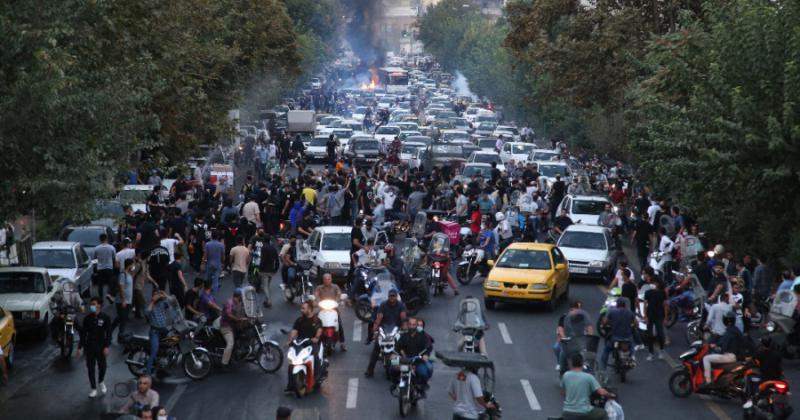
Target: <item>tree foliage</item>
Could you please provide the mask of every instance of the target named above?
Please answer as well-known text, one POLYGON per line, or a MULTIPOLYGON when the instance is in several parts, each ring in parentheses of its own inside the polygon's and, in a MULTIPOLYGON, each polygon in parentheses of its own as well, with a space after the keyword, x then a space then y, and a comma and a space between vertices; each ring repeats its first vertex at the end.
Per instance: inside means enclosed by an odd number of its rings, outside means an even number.
POLYGON ((231 130, 226 112, 238 103, 242 89, 257 72, 277 71, 286 74, 298 74, 300 58, 294 24, 279 0, 178 0, 167 2, 144 0, 134 2, 65 0, 57 2, 4 2, 0 9, 0 144, 0 172, 2 176, 0 218, 7 219, 34 209, 51 221, 84 213, 92 199, 107 195, 114 189, 114 176, 135 164, 143 152, 154 166, 181 159, 198 143, 215 142, 231 130))
POLYGON ((637 156, 650 181, 663 193, 674 197, 694 211, 708 229, 741 249, 755 249, 775 255, 786 255, 786 246, 791 245, 793 257, 800 257, 800 230, 796 222, 800 216, 800 104, 800 30, 800 4, 792 1, 757 2, 738 0, 734 1, 707 1, 706 6, 707 22, 689 16, 683 24, 683 30, 655 39, 645 60, 652 73, 630 94, 637 99, 628 114, 633 126, 631 152, 637 156))

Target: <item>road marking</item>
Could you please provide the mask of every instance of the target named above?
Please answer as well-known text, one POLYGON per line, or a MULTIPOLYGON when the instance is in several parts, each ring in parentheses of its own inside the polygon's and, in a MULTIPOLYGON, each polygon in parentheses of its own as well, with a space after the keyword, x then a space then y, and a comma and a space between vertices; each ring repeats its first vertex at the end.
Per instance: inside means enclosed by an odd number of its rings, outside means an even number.
POLYGON ((505 323, 500 322, 502 323, 498 323, 498 327, 501 334, 503 340, 505 344, 513 344, 509 333, 505 323))
POLYGON ((357 405, 358 388, 359 380, 358 378, 350 378, 348 381, 346 403, 346 409, 356 409, 357 405))
POLYGON ((187 384, 182 384, 177 386, 175 392, 171 395, 166 404, 165 407, 167 410, 167 412, 172 412, 175 405, 178 401, 187 388, 187 384))
POLYGON ((527 399, 530 406, 533 411, 540 411, 541 407, 539 402, 535 395, 531 385, 529 381, 525 379, 521 379, 520 381, 525 394, 527 399))
POLYGON ((361 340, 362 331, 363 323, 361 320, 357 319, 354 322, 353 333, 352 337, 353 342, 360 342, 361 340))

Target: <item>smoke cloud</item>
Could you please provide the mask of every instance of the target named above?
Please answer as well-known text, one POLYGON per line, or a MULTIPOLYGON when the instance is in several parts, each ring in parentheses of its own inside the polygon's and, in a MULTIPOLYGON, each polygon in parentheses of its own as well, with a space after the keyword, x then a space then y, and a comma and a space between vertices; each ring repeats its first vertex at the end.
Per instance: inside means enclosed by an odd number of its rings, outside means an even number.
POLYGON ((379 15, 383 15, 383 6, 381 0, 343 0, 342 2, 351 19, 346 31, 346 39, 355 53, 361 60, 363 67, 378 67, 382 65, 385 54, 381 45, 379 35, 374 24, 379 15))
POLYGON ((468 82, 465 76, 461 72, 457 71, 455 73, 455 78, 452 86, 455 89, 458 96, 468 96, 473 97, 474 95, 469 88, 468 82))

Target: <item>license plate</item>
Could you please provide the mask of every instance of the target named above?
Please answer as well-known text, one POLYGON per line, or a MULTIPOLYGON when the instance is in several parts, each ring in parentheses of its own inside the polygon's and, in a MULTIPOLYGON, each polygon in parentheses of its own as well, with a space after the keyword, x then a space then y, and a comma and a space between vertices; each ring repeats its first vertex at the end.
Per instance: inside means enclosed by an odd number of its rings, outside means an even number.
POLYGON ((525 291, 519 290, 505 290, 502 292, 506 295, 511 296, 523 296, 525 295, 525 291))
POLYGON ((570 267, 569 272, 579 274, 587 274, 588 272, 588 267, 570 267))
POLYGON ((432 276, 438 278, 440 275, 440 271, 439 269, 435 269, 433 270, 432 271, 432 276))

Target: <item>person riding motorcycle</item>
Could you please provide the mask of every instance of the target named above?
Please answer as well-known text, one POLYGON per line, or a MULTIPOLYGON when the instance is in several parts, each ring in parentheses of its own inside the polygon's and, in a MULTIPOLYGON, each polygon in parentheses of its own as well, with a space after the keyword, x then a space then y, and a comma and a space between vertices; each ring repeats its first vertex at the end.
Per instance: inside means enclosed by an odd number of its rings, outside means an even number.
POLYGON ((712 352, 703 357, 703 364, 705 380, 703 387, 712 387, 711 373, 712 374, 711 364, 714 363, 718 364, 733 363, 737 361, 737 356, 741 349, 743 336, 740 330, 735 326, 736 318, 735 312, 731 310, 725 313, 722 318, 723 323, 725 326, 725 332, 716 343, 711 345, 712 352))
MULTIPOLYGON (((322 275, 322 284, 316 287, 314 291, 314 295, 317 303, 318 303, 324 300, 332 300, 338 303, 342 298, 342 294, 339 286, 333 283, 332 276, 329 272, 322 275)), ((341 352, 346 352, 344 329, 343 328, 341 312, 338 307, 334 310, 338 313, 338 333, 341 352)))
POLYGON ((562 339, 572 338, 584 336, 595 335, 594 328, 590 320, 590 316, 586 311, 582 309, 582 302, 578 301, 574 301, 570 305, 569 311, 560 317, 557 327, 557 339, 553 348, 557 361, 557 369, 562 375, 568 368, 567 364, 569 357, 564 350, 561 344, 562 339))
MULTIPOLYGON (((314 312, 313 305, 310 301, 306 301, 301 304, 300 310, 301 314, 295 321, 291 330, 288 335, 286 345, 290 346, 295 339, 310 339, 312 346, 312 353, 315 357, 314 363, 315 367, 314 370, 318 377, 322 374, 322 361, 318 360, 319 348, 319 343, 322 332, 322 327, 321 322, 314 312)), ((289 376, 289 382, 284 392, 288 393, 294 391, 293 387, 291 371, 292 368, 291 363, 288 367, 289 376)))
POLYGON ((245 313, 242 302, 242 288, 236 288, 232 296, 225 305, 222 314, 220 331, 226 343, 222 358, 222 365, 223 369, 228 369, 235 342, 235 337, 236 331, 241 329, 241 324, 249 321, 245 313))
POLYGON ((495 219, 498 225, 495 227, 495 231, 499 240, 498 249, 498 255, 503 252, 506 247, 513 242, 514 238, 512 229, 510 224, 508 220, 506 220, 505 214, 501 212, 497 212, 495 215, 495 219))
POLYGON ((626 299, 622 298, 616 300, 616 307, 609 310, 608 314, 603 321, 603 325, 610 325, 610 332, 605 341, 605 345, 601 357, 601 369, 607 369, 608 359, 614 346, 614 342, 625 341, 633 342, 633 328, 636 321, 634 313, 630 310, 626 308, 626 299))
POLYGON ((456 297, 460 293, 457 288, 454 280, 450 272, 450 253, 439 243, 434 243, 433 247, 428 255, 424 256, 428 265, 433 261, 439 261, 443 263, 442 273, 446 275, 447 282, 452 289, 456 297))
POLYGON ((379 350, 378 340, 373 339, 374 334, 379 330, 379 327, 402 326, 406 319, 406 307, 398 298, 398 292, 393 289, 388 292, 388 300, 380 304, 376 313, 376 318, 368 335, 368 340, 364 343, 367 345, 375 341, 369 360, 367 369, 365 373, 365 377, 370 378, 374 376, 374 368, 378 358, 379 350))
POLYGON ((562 417, 566 420, 604 420, 608 419, 608 415, 604 409, 597 407, 593 407, 591 403, 592 395, 596 393, 603 397, 611 399, 616 397, 600 385, 593 375, 583 371, 584 360, 580 352, 571 356, 570 361, 571 367, 569 371, 565 372, 561 379, 561 383, 562 393, 565 397, 563 407, 562 417))
POLYGON ((432 374, 433 368, 428 356, 432 353, 432 347, 428 342, 427 336, 424 332, 424 327, 418 324, 417 318, 410 318, 408 321, 408 326, 407 330, 398 341, 397 348, 401 356, 408 358, 418 356, 422 357, 414 366, 417 383, 424 386, 420 391, 423 399, 428 386, 428 382, 432 374))

